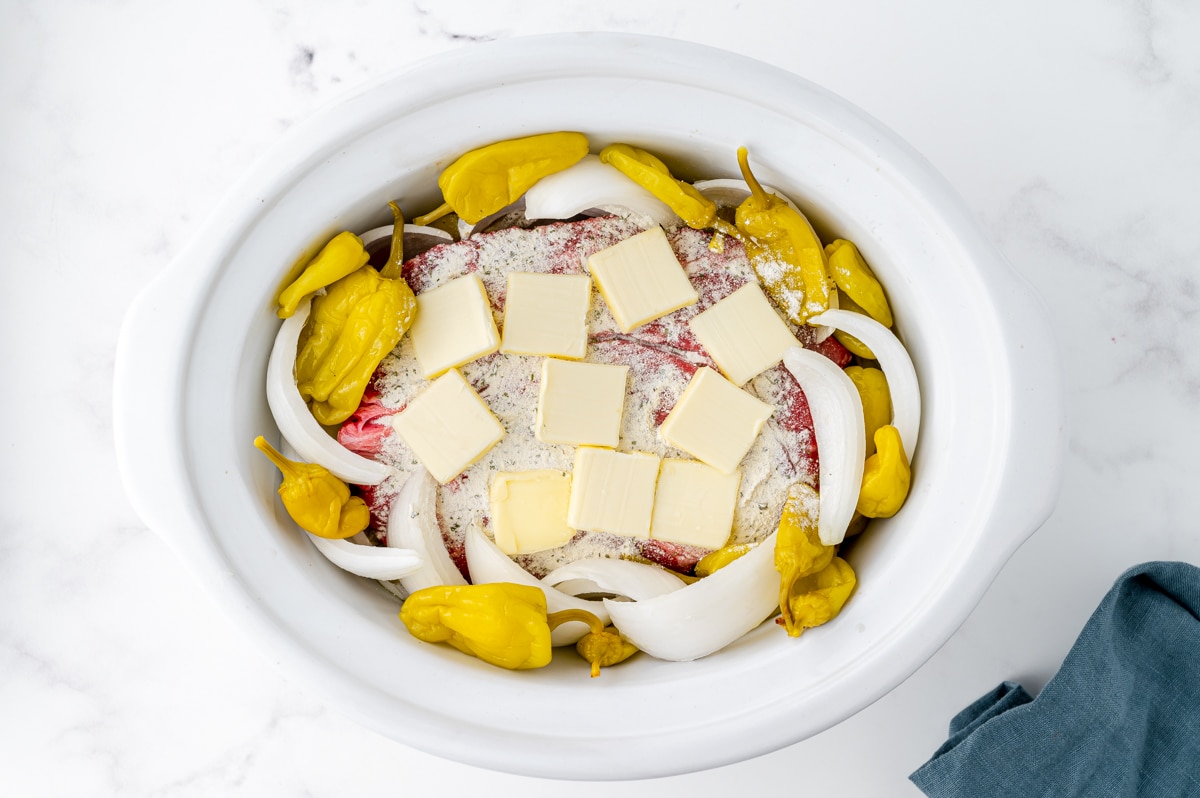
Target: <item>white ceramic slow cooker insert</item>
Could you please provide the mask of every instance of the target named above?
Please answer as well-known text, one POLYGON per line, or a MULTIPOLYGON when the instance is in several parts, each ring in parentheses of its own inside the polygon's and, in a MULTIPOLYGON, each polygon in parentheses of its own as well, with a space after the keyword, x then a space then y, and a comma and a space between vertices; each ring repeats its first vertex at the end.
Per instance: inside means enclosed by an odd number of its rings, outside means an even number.
POLYGON ((115 428, 122 474, 139 515, 176 549, 216 600, 284 670, 362 723, 414 747, 478 766, 545 777, 604 779, 668 775, 731 763, 793 743, 836 724, 897 686, 939 648, 966 618, 1006 560, 1049 514, 1056 491, 1064 438, 1058 372, 1044 309, 984 237, 970 212, 931 166, 887 129, 841 99, 789 73, 724 51, 650 37, 579 34, 484 44, 437 58, 376 83, 294 130, 226 199, 193 242, 135 301, 123 328, 116 367, 115 428), (416 213, 437 205, 436 175, 461 152, 497 140, 555 130, 586 132, 595 151, 614 140, 643 146, 688 179, 737 176, 736 147, 748 146, 760 181, 783 190, 803 208, 825 240, 837 235, 855 241, 884 284, 920 379, 924 403, 911 497, 897 518, 873 524, 852 554, 858 590, 837 620, 792 640, 770 621, 718 654, 690 663, 664 663, 642 655, 593 679, 570 655, 539 671, 508 672, 410 637, 397 618, 398 604, 376 584, 341 572, 322 558, 286 516, 275 494, 279 474, 250 444, 258 433, 279 442, 264 396, 264 370, 278 323, 272 301, 291 266, 340 229, 361 231, 390 221, 386 201, 397 198, 416 213))

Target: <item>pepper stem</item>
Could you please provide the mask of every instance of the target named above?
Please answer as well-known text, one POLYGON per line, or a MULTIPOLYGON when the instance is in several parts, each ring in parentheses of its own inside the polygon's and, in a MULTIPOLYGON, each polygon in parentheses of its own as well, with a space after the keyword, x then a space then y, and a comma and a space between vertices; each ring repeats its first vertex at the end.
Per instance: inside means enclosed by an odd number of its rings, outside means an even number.
POLYGON ((551 631, 563 624, 569 622, 581 622, 587 624, 592 633, 599 634, 604 631, 604 625, 597 616, 585 610, 579 609, 568 609, 547 614, 547 622, 551 631))
POLYGON ((799 577, 800 568, 790 567, 781 575, 780 586, 779 604, 781 615, 779 620, 791 636, 795 619, 791 609, 790 599, 792 587, 799 577))
POLYGON ((547 614, 547 622, 551 631, 564 623, 571 622, 581 622, 587 624, 591 630, 576 643, 576 652, 590 664, 590 674, 592 678, 599 676, 601 667, 617 664, 637 652, 637 648, 623 640, 615 628, 605 626, 596 615, 582 609, 568 609, 547 614))
POLYGON ((737 155, 740 170, 743 178, 749 187, 755 199, 761 202, 767 202, 769 197, 750 169, 748 161, 748 151, 746 147, 742 146, 738 148, 737 155))
POLYGON ((448 203, 444 203, 430 213, 416 217, 413 221, 414 225, 424 226, 448 214, 453 210, 448 203))
POLYGON ((264 437, 260 435, 255 438, 254 445, 268 457, 285 476, 290 476, 298 474, 293 462, 285 457, 267 442, 264 437))
POLYGON ((401 271, 404 260, 404 228, 405 222, 403 213, 396 201, 389 201, 389 207, 392 212, 394 220, 393 231, 388 261, 384 267, 380 270, 381 276, 390 279, 394 279, 401 276, 401 271))
POLYGON ((732 237, 744 245, 746 241, 746 237, 741 230, 722 219, 717 218, 712 225, 713 229, 719 233, 732 237))

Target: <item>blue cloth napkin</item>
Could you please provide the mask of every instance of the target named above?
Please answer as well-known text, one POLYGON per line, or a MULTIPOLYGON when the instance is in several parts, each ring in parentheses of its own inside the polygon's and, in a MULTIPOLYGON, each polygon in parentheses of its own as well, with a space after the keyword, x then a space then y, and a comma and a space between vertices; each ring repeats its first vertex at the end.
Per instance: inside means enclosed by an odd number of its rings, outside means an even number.
POLYGON ((1016 683, 1005 682, 961 711, 950 723, 948 740, 909 778, 931 798, 1114 796, 1165 798, 1200 796, 1200 568, 1182 562, 1151 562, 1129 569, 1117 581, 1091 617, 1057 673, 1035 700, 1016 683))

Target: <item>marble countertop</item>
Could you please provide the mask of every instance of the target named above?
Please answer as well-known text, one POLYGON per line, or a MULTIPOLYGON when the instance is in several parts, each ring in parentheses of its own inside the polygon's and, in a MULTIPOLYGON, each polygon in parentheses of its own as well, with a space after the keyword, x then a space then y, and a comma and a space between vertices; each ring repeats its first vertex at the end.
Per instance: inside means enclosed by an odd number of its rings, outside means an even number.
POLYGON ((949 179, 1014 266, 1049 301, 1065 371, 1070 432, 1062 494, 1052 517, 1008 563, 971 617, 932 659, 888 696, 831 730, 773 754, 708 772, 619 786, 625 796, 710 795, 787 783, 839 797, 919 794, 905 778, 941 744, 951 715, 1003 679, 1037 690, 1052 676, 1092 609, 1123 568, 1152 558, 1200 562, 1200 465, 1200 227, 1195 220, 1200 169, 1200 5, 1164 0, 970 4, 947 1, 818 3, 612 2, 590 5, 529 0, 322 3, 273 0, 179 4, 131 0, 43 3, 0 1, 0 226, 5 277, 0 340, 8 381, 0 400, 6 420, 0 578, 0 792, 6 795, 237 796, 372 794, 610 795, 613 785, 553 782, 492 773, 434 758, 360 728, 279 673, 213 606, 167 546, 134 515, 115 472, 110 379, 119 324, 130 299, 176 255, 236 178, 296 121, 362 83, 423 56, 488 40, 555 31, 606 30, 660 34, 727 48, 777 64, 846 97, 903 135, 949 179))

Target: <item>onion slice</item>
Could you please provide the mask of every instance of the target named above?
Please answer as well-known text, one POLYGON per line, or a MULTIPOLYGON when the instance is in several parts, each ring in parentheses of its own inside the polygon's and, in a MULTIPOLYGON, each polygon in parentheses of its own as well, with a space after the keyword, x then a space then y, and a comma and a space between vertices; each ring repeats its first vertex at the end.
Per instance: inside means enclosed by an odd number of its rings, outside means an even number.
MULTIPOLYGON (((404 259, 407 260, 420 255, 437 245, 454 241, 453 235, 438 228, 408 224, 404 224, 404 259)), ((365 248, 370 251, 373 244, 382 239, 386 239, 390 242, 393 233, 394 225, 386 225, 366 231, 359 236, 365 248)))
POLYGON ((651 656, 668 661, 689 661, 711 654, 725 647, 756 627, 778 610, 779 576, 774 567, 774 532, 752 550, 709 576, 682 588, 652 599, 634 602, 604 601, 613 622, 622 635, 651 656))
POLYGON ((465 240, 484 231, 502 217, 508 214, 523 212, 526 206, 526 201, 524 195, 509 205, 485 217, 474 224, 470 224, 460 218, 458 222, 458 228, 460 239, 465 240))
POLYGON ((842 369, 822 354, 797 347, 790 347, 784 354, 783 362, 788 371, 795 377, 809 404, 817 446, 819 482, 819 506, 818 531, 821 542, 826 545, 835 545, 841 542, 853 517, 861 487, 865 458, 865 426, 862 400, 853 382, 842 369))
MULTIPOLYGON (((308 537, 321 554, 332 563, 342 569, 361 577, 388 582, 399 579, 425 566, 420 551, 400 548, 389 549, 370 545, 362 532, 344 540, 326 539, 306 532, 308 537)), ((281 441, 281 453, 290 460, 304 460, 286 440, 281 441)))
POLYGON ((409 476, 391 504, 387 529, 387 547, 413 550, 422 556, 422 567, 407 574, 400 581, 409 594, 428 587, 440 585, 465 585, 466 581, 447 552, 436 515, 436 482, 422 466, 409 476))
POLYGON ((624 597, 604 592, 596 582, 586 579, 569 579, 552 585, 558 590, 572 596, 591 599, 598 598, 617 598, 624 601, 624 597))
MULTIPOLYGON (((541 582, 514 562, 487 537, 477 524, 471 524, 466 533, 466 555, 472 582, 476 584, 507 582, 528 585, 540 588, 546 596, 548 611, 552 613, 566 609, 581 609, 596 615, 604 625, 609 623, 609 616, 604 602, 578 599, 541 582)), ((590 630, 585 623, 571 621, 561 625, 552 632, 551 641, 554 646, 572 645, 590 630)))
MULTIPOLYGON (((711 200, 720 207, 736 207, 752 193, 748 185, 744 180, 736 178, 721 178, 695 182, 694 186, 702 195, 711 200)), ((764 185, 763 190, 778 197, 795 210, 800 211, 788 196, 772 187, 764 185)))
POLYGON ((625 210, 647 217, 663 227, 679 224, 679 217, 663 202, 615 168, 600 161, 597 155, 590 154, 569 168, 543 178, 525 193, 525 214, 528 219, 567 219, 595 208, 601 208, 610 212, 625 210))
POLYGON ((607 593, 639 601, 650 599, 682 588, 686 585, 678 576, 666 569, 645 563, 622 559, 597 557, 578 560, 559 567, 542 578, 542 584, 554 586, 574 595, 574 590, 562 588, 568 582, 584 582, 581 586, 587 592, 607 593))
POLYGON ((306 461, 323 466, 340 479, 359 485, 377 485, 393 473, 390 467, 352 452, 341 445, 316 421, 295 384, 294 369, 299 335, 310 313, 311 302, 310 298, 303 301, 292 316, 284 321, 277 334, 268 363, 266 378, 266 394, 269 407, 282 436, 306 461))
POLYGON ((358 576, 370 579, 388 581, 400 579, 421 569, 424 564, 424 559, 419 552, 410 549, 381 547, 354 543, 347 540, 326 539, 306 533, 313 544, 331 563, 358 576))
POLYGON ((829 310, 810 318, 809 323, 833 326, 857 338, 874 353, 887 380, 893 409, 892 423, 900 434, 906 457, 911 463, 919 434, 921 410, 920 390, 914 366, 906 349, 892 331, 867 315, 843 310, 829 310))

